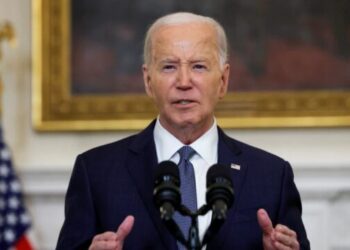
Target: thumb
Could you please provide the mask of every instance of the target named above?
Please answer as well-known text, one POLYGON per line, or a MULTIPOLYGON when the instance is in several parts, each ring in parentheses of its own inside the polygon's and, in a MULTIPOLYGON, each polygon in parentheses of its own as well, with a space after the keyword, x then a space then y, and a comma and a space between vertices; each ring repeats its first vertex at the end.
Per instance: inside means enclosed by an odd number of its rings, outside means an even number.
POLYGON ((124 241, 125 239, 131 231, 135 220, 133 216, 129 215, 124 220, 120 225, 116 233, 116 237, 118 241, 124 241))
POLYGON ((273 231, 273 226, 270 218, 265 209, 259 209, 257 212, 257 216, 258 222, 262 230, 264 235, 270 235, 273 231))

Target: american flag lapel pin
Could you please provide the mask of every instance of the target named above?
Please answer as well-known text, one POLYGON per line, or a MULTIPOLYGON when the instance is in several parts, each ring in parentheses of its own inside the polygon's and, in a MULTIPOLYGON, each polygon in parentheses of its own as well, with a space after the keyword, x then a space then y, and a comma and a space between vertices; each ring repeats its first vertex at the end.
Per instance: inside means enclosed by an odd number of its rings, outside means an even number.
POLYGON ((241 166, 237 164, 231 163, 231 168, 236 170, 240 170, 241 166))

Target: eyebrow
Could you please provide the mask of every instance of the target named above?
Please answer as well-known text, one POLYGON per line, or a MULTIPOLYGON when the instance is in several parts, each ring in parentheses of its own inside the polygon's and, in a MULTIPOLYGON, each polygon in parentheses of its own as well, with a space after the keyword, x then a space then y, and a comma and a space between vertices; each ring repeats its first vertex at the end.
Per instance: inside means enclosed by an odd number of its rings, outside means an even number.
POLYGON ((200 58, 198 59, 190 60, 191 63, 206 62, 210 62, 210 60, 204 58, 200 58))
MULTIPOLYGON (((172 58, 166 58, 162 60, 161 59, 159 63, 161 64, 168 63, 178 63, 182 62, 178 59, 172 58)), ((191 59, 185 62, 191 64, 193 63, 208 62, 209 60, 205 58, 198 58, 194 59, 191 59)))

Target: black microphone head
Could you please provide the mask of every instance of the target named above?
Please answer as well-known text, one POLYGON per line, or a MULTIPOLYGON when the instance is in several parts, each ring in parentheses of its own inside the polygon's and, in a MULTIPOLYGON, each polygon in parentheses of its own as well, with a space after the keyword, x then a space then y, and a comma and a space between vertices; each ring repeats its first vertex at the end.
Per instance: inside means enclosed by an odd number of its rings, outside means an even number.
POLYGON ((226 179, 232 184, 230 177, 230 171, 231 171, 229 167, 219 164, 213 164, 215 165, 211 166, 207 172, 207 187, 208 187, 217 181, 216 178, 221 177, 226 179))
POLYGON ((156 169, 155 174, 155 180, 156 182, 159 178, 163 178, 163 176, 171 176, 175 178, 180 180, 179 175, 179 171, 178 167, 174 162, 170 161, 164 161, 160 163, 159 163, 156 169))
POLYGON ((208 170, 207 175, 207 185, 206 200, 209 205, 213 205, 217 200, 223 200, 229 209, 231 207, 234 199, 234 195, 233 186, 231 179, 230 174, 231 169, 225 165, 215 164, 208 170))
POLYGON ((172 204, 176 209, 181 203, 180 186, 180 182, 179 171, 177 165, 171 161, 162 161, 157 167, 155 174, 154 188, 153 192, 154 200, 155 204, 159 207, 163 205, 164 203, 168 202, 172 204))

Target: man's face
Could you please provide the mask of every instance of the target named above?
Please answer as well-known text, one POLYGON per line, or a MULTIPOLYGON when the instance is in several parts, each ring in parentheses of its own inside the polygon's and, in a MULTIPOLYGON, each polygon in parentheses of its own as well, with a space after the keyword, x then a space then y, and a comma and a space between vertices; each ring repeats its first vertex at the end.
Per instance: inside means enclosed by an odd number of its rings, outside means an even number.
POLYGON ((220 66, 216 33, 212 26, 202 23, 191 23, 189 24, 181 24, 161 27, 155 31, 152 37, 152 41, 151 60, 150 65, 144 65, 143 68, 145 87, 148 95, 153 98, 160 112, 160 121, 163 126, 171 131, 191 127, 203 130, 203 133, 213 124, 214 108, 218 100, 224 96, 227 90, 229 70, 229 65, 220 66))

